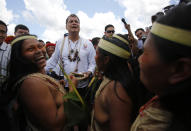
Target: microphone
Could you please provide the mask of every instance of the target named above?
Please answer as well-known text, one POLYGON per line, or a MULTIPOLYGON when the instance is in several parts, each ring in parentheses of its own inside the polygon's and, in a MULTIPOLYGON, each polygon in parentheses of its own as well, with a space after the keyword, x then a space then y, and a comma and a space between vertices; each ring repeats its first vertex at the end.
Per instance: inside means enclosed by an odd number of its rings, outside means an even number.
POLYGON ((124 18, 122 18, 121 20, 126 26, 127 24, 124 18))

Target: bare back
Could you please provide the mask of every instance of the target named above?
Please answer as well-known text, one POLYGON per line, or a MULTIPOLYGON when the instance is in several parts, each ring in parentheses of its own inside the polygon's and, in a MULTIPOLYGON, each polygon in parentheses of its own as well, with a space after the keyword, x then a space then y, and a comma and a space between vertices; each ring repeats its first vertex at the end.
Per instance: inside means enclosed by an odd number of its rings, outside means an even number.
MULTIPOLYGON (((115 86, 115 82, 113 81, 109 81, 107 84, 98 89, 98 91, 96 95, 94 109, 94 116, 95 126, 97 126, 101 129, 98 130, 105 131, 118 131, 116 130, 124 131, 128 131, 130 128, 131 123, 130 120, 131 120, 132 104, 130 99, 128 95, 125 90, 119 82, 116 82, 116 88, 115 86)), ((96 127, 94 127, 94 130, 96 130, 96 127)))

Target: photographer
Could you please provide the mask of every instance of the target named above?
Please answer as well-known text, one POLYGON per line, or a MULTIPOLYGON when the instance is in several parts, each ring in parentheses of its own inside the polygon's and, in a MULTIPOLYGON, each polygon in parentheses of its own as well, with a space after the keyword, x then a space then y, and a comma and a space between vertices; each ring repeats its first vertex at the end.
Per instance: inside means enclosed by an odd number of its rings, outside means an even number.
POLYGON ((138 28, 135 32, 136 37, 137 35, 138 41, 138 48, 141 49, 143 48, 143 45, 146 39, 146 33, 143 28, 138 28))

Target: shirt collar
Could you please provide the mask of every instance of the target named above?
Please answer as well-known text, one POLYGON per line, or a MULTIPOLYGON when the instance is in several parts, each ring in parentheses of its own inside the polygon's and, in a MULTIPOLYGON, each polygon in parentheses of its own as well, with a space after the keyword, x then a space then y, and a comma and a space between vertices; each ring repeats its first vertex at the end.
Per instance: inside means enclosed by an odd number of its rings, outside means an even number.
POLYGON ((4 42, 3 42, 0 47, 0 50, 4 50, 5 51, 7 47, 7 44, 4 42))

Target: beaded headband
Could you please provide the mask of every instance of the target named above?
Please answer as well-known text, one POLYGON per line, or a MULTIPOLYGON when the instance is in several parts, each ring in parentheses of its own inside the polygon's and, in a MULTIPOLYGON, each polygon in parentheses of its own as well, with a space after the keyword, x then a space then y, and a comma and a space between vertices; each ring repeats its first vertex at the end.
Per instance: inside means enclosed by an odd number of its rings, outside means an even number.
POLYGON ((12 47, 16 42, 23 40, 28 39, 37 39, 37 37, 33 35, 27 35, 25 36, 21 36, 13 40, 11 43, 12 47))
POLYGON ((130 57, 130 52, 129 52, 121 47, 120 47, 116 45, 115 44, 115 43, 110 42, 103 39, 101 39, 98 45, 98 47, 108 52, 110 52, 110 53, 122 58, 127 59, 130 57))
POLYGON ((112 36, 122 41, 128 45, 130 43, 122 37, 118 35, 115 34, 112 36))
POLYGON ((165 39, 181 44, 186 46, 190 46, 191 48, 191 31, 186 30, 178 28, 177 28, 170 26, 162 24, 155 22, 152 27, 151 32, 152 33, 155 35, 156 35, 164 39, 165 39))

